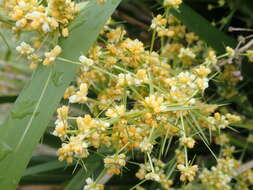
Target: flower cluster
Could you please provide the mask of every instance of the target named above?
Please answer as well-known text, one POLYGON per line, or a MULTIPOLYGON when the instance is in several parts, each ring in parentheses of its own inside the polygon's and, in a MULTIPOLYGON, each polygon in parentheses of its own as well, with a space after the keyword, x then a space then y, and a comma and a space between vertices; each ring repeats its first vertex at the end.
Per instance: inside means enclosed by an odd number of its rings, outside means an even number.
POLYGON ((8 13, 10 17, 16 24, 13 30, 24 30, 33 31, 35 30, 40 32, 47 33, 54 31, 59 27, 62 29, 71 21, 78 12, 78 8, 75 3, 69 0, 62 0, 58 1, 54 0, 47 0, 47 6, 42 5, 39 1, 35 0, 20 0, 14 1, 10 1, 5 1, 4 4, 5 8, 8 9, 8 13))
MULTIPOLYGON (((165 189, 170 189, 173 183, 171 173, 180 172, 180 180, 186 183, 194 181, 197 177, 198 170, 202 176, 216 176, 208 170, 201 171, 200 164, 192 158, 188 152, 204 144, 208 149, 213 138, 217 144, 224 146, 227 142, 220 130, 229 127, 229 125, 240 121, 240 117, 220 109, 218 105, 210 103, 205 99, 205 93, 212 78, 211 74, 217 70, 219 57, 192 33, 187 31, 185 27, 171 15, 158 15, 152 22, 151 28, 155 31, 153 37, 158 36, 169 40, 162 44, 160 51, 153 51, 154 47, 145 48, 144 44, 139 40, 126 37, 126 32, 123 28, 106 25, 100 34, 105 44, 97 43, 91 48, 86 56, 81 55, 78 61, 70 60, 64 61, 81 65, 75 82, 65 91, 64 98, 68 101, 81 109, 83 115, 62 117, 59 111, 54 134, 62 139, 64 145, 58 150, 59 159, 70 162, 87 157, 90 151, 99 150, 107 150, 111 153, 103 158, 106 173, 119 175, 131 158, 131 152, 143 158, 141 163, 134 163, 140 166, 136 174, 137 178, 143 181, 154 181, 158 183, 165 189), (173 158, 170 164, 164 164, 162 161, 168 153, 173 158), (172 36, 161 35, 161 30, 169 29, 174 32, 172 36), (170 151, 170 144, 172 140, 177 149, 170 151)), ((233 147, 223 146, 220 156, 231 156, 234 151, 233 147)), ((233 51, 228 48, 225 56, 234 56, 233 51)), ((218 159, 218 165, 222 165, 223 159, 218 159)), ((202 182, 207 184, 203 181, 206 177, 201 177, 202 182)))
POLYGON ((159 183, 165 189, 169 190, 172 184, 173 184, 172 180, 168 179, 165 173, 164 174, 164 170, 166 166, 161 160, 153 159, 152 160, 151 164, 149 163, 144 164, 140 164, 140 167, 137 173, 136 172, 136 177, 141 180, 151 180, 159 183))
MULTIPOLYGON (((253 50, 240 48, 225 47, 225 54, 219 55, 185 27, 179 20, 170 13, 171 9, 177 9, 183 0, 163 0, 165 14, 160 13, 152 19, 150 29, 152 33, 152 39, 148 46, 138 39, 128 37, 126 30, 118 24, 115 28, 110 19, 100 33, 99 43, 94 44, 86 55, 80 55, 79 60, 69 60, 59 57, 63 50, 58 44, 58 37, 69 37, 68 25, 79 12, 78 4, 71 0, 3 0, 3 8, 14 25, 12 29, 15 33, 30 32, 35 36, 31 37, 29 42, 22 42, 15 48, 21 55, 31 62, 30 68, 35 69, 39 63, 48 66, 53 64, 56 59, 80 66, 76 79, 66 90, 63 98, 69 103, 57 109, 57 117, 52 134, 60 138, 63 143, 57 152, 59 160, 69 163, 79 162, 95 153, 103 158, 104 170, 96 180, 87 177, 84 190, 104 190, 104 185, 100 184, 101 175, 121 175, 130 163, 139 166, 136 176, 144 185, 146 181, 153 182, 163 189, 169 190, 177 186, 185 190, 192 187, 197 183, 203 188, 213 190, 248 189, 248 185, 253 184, 253 171, 247 170, 237 177, 240 164, 234 157, 236 149, 230 142, 230 136, 226 134, 232 125, 241 121, 241 117, 233 114, 233 107, 218 105, 217 101, 213 101, 213 96, 227 99, 237 94, 236 84, 243 79, 237 62, 242 55, 247 57, 249 61, 253 62, 253 50), (209 150, 217 163, 210 168, 205 162, 206 156, 198 152, 204 147, 209 150), (214 144, 221 148, 214 151, 209 147, 214 144), (212 95, 207 91, 214 90, 212 95)), ((97 0, 99 4, 104 4, 107 0, 97 0)), ((252 142, 252 135, 249 134, 248 143, 252 142)), ((221 0, 217 2, 222 5, 225 0, 221 0)), ((143 188, 139 184, 137 188, 143 188)))
POLYGON ((231 123, 236 123, 241 121, 241 118, 235 115, 229 113, 225 115, 221 115, 219 112, 215 112, 213 116, 209 116, 207 119, 209 124, 209 126, 208 126, 211 130, 222 129, 226 128, 231 123))
POLYGON ((104 186, 102 184, 98 184, 91 179, 92 178, 87 178, 86 180, 86 184, 83 189, 84 190, 104 190, 104 186))
POLYGON ((67 118, 68 116, 69 108, 67 106, 63 106, 63 107, 57 109, 57 113, 58 113, 57 119, 55 123, 56 125, 55 129, 53 133, 54 135, 59 137, 63 140, 67 137, 66 134, 67 134, 68 124, 67 118))
POLYGON ((9 16, 10 20, 16 24, 12 28, 13 31, 18 34, 22 32, 36 32, 28 35, 33 35, 27 42, 23 42, 16 48, 19 53, 23 56, 31 63, 30 66, 31 69, 36 69, 39 63, 43 62, 44 65, 50 65, 54 62, 56 58, 61 52, 61 48, 57 45, 58 41, 56 38, 56 35, 58 39, 60 36, 65 37, 69 36, 68 25, 75 17, 79 11, 78 5, 74 1, 70 0, 47 0, 44 4, 42 1, 34 0, 12 0, 8 1, 4 1, 2 6, 5 10, 6 15, 9 16), (53 46, 48 43, 48 41, 53 41, 53 46), (46 35, 45 39, 41 39, 43 35, 46 35))
POLYGON ((123 154, 118 154, 120 155, 115 155, 109 156, 104 159, 105 168, 107 168, 107 173, 110 174, 114 174, 119 175, 120 173, 120 168, 124 166, 125 166, 126 162, 126 160, 125 162, 126 156, 123 154))
POLYGON ((167 7, 176 7, 177 8, 181 3, 182 5, 182 0, 164 0, 164 6, 167 7))
POLYGON ((232 178, 235 174, 235 169, 238 168, 239 164, 236 160, 235 160, 231 158, 227 157, 225 158, 219 159, 217 163, 218 163, 216 167, 214 166, 210 169, 212 170, 204 169, 203 171, 200 175, 200 178, 203 185, 207 188, 211 190, 230 190, 231 188, 229 184, 231 182, 232 178))
POLYGON ((180 163, 177 167, 178 169, 181 173, 180 180, 183 181, 193 181, 195 176, 196 176, 196 171, 198 170, 198 166, 197 165, 189 166, 185 166, 181 164, 180 163))
POLYGON ((60 54, 62 50, 60 46, 58 46, 58 45, 54 47, 50 52, 46 52, 45 54, 45 58, 43 62, 43 65, 50 65, 55 61, 56 57, 60 54))

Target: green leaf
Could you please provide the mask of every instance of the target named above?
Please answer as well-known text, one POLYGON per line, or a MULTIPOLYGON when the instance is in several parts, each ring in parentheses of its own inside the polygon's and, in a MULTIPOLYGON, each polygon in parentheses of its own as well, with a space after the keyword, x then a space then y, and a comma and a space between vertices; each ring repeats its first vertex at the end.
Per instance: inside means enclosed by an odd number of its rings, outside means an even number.
POLYGON ((41 143, 53 148, 59 148, 61 145, 61 140, 57 137, 51 134, 47 131, 46 131, 43 136, 41 142, 41 143))
POLYGON ((78 190, 81 189, 85 182, 85 173, 84 169, 80 169, 77 174, 76 174, 65 188, 64 190, 70 190, 74 189, 78 190))
POLYGON ((100 173, 102 171, 103 167, 103 163, 101 162, 101 158, 97 157, 99 156, 92 155, 94 156, 90 156, 87 160, 85 160, 86 171, 85 169, 80 169, 77 173, 68 184, 64 189, 65 190, 79 190, 83 187, 85 183, 85 179, 95 174, 96 175, 91 177, 94 177, 100 173))
POLYGON ((15 96, 0 96, 0 104, 5 103, 10 103, 15 102, 15 101, 17 97, 15 96))
POLYGON ((243 128, 251 130, 253 130, 253 120, 248 120, 250 121, 245 121, 242 123, 238 123, 230 124, 235 127, 243 128))
MULTIPOLYGON (((20 181, 20 186, 27 185, 31 185, 31 184, 43 186, 43 185, 47 186, 51 185, 55 185, 59 186, 59 184, 63 184, 65 180, 66 181, 71 179, 71 175, 69 173, 71 172, 66 172, 65 171, 61 172, 49 173, 35 175, 29 176, 27 176, 23 177, 21 183, 20 181)), ((34 186, 33 189, 37 190, 36 186, 35 188, 34 186)))
POLYGON ((210 24, 211 23, 191 8, 185 4, 182 4, 179 8, 179 10, 174 10, 173 9, 172 14, 182 21, 183 24, 186 25, 189 30, 193 32, 197 35, 210 46, 215 49, 218 53, 224 53, 226 45, 227 46, 231 46, 229 47, 235 48, 237 44, 237 41, 227 35, 216 28, 210 24))
MULTIPOLYGON (((182 21, 182 22, 189 30, 193 32, 200 37, 201 40, 205 41, 208 45, 214 49, 215 49, 218 54, 223 54, 225 51, 226 46, 230 46, 230 47, 234 48, 237 46, 238 42, 233 38, 227 35, 216 28, 210 24, 211 23, 191 8, 185 4, 182 4, 179 8, 179 10, 172 10, 172 14, 182 21)), ((252 73, 253 71, 253 66, 249 61, 245 59, 243 62, 241 70, 242 70, 243 76, 252 81, 253 79, 252 73)))
POLYGON ((57 160, 55 161, 53 161, 41 164, 27 168, 27 169, 23 176, 33 175, 36 174, 50 171, 66 167, 74 165, 75 164, 69 164, 69 165, 65 162, 60 162, 57 160))
MULTIPOLYGON (((24 88, 17 100, 9 116, 5 122, 0 128, 0 140, 4 147, 8 146, 12 150, 6 152, 4 148, 0 149, 1 154, 3 151, 5 155, 0 162, 0 189, 9 190, 15 189, 31 157, 33 151, 36 145, 43 134, 65 90, 75 75, 79 66, 60 61, 56 61, 52 66, 47 67, 41 66, 37 69, 29 83, 24 88)), ((86 54, 90 46, 95 42, 100 30, 111 15, 115 8, 120 2, 120 0, 107 0, 105 4, 101 5, 96 3, 98 2, 91 0, 70 27, 70 35, 68 38, 60 39, 59 45, 63 48, 62 58, 73 60, 77 60, 81 53, 86 54)))
MULTIPOLYGON (((231 143, 232 144, 241 148, 245 148, 246 143, 247 145, 247 140, 245 139, 236 137, 232 135, 226 134, 229 139, 231 143)), ((253 147, 251 146, 247 146, 246 150, 252 152, 253 152, 253 147)))

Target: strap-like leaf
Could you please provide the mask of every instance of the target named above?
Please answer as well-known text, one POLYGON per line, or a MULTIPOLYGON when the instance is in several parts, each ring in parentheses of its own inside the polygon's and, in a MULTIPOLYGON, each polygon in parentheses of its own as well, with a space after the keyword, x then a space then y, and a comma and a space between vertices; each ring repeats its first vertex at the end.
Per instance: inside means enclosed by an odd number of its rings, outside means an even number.
POLYGON ((36 174, 46 172, 52 171, 58 169, 65 168, 72 165, 65 164, 67 163, 65 162, 60 162, 57 160, 54 161, 52 161, 41 164, 27 168, 27 169, 23 176, 35 175, 36 174))
MULTIPOLYGON (((43 134, 66 88, 73 79, 79 66, 59 61, 56 61, 53 66, 46 67, 40 66, 37 70, 29 83, 24 88, 17 100, 10 114, 5 123, 1 126, 0 131, 0 190, 14 190, 18 183, 31 157, 33 151, 36 145, 43 134)), ((100 30, 108 19, 121 0, 107 0, 105 4, 101 5, 98 4, 93 0, 88 3, 86 8, 80 14, 70 27, 71 32, 68 38, 60 40, 60 46, 64 49, 60 57, 73 60, 77 60, 81 53, 87 53, 89 48, 95 41, 100 30)))

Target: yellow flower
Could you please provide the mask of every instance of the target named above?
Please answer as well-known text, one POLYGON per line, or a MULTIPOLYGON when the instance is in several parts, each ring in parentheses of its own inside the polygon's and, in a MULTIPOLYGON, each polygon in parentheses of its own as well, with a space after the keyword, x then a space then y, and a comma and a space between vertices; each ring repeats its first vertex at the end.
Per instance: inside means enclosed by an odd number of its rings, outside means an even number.
POLYGON ((102 184, 96 184, 90 177, 86 179, 86 184, 83 189, 84 190, 104 190, 104 185, 102 184))
POLYGON ((62 36, 64 37, 68 37, 69 35, 69 30, 66 28, 65 27, 62 31, 62 36))
POLYGON ((227 45, 226 50, 228 57, 233 58, 235 55, 235 50, 228 46, 227 45))
POLYGON ((46 58, 44 59, 43 64, 44 65, 48 66, 49 65, 50 65, 55 61, 56 57, 60 54, 62 50, 60 46, 59 47, 58 45, 54 47, 50 52, 46 52, 45 55, 46 58))
POLYGON ((76 93, 69 97, 70 104, 71 103, 83 103, 87 101, 88 87, 89 86, 85 83, 82 83, 80 86, 79 92, 78 90, 76 93))
POLYGON ((188 148, 192 149, 193 148, 195 144, 195 140, 193 138, 189 137, 181 137, 180 139, 180 143, 182 146, 186 146, 188 148))
POLYGON ((253 63, 253 50, 248 50, 246 51, 246 55, 251 63, 252 61, 253 63))
POLYGON ((198 171, 198 166, 196 165, 191 166, 187 166, 187 167, 181 164, 180 163, 177 167, 180 172, 181 172, 180 179, 182 181, 189 181, 189 182, 193 181, 195 176, 196 176, 196 172, 198 171))
POLYGON ((178 56, 180 58, 187 58, 194 59, 196 56, 190 48, 182 48, 181 47, 180 52, 178 56))
POLYGON ((177 8, 181 3, 182 5, 182 0, 164 0, 164 6, 167 7, 173 7, 177 8))
POLYGON ((202 65, 198 67, 195 69, 196 74, 201 77, 205 77, 211 73, 211 70, 209 68, 202 65))
POLYGON ((195 41, 199 40, 199 37, 197 36, 192 32, 188 33, 186 35, 186 41, 190 44, 194 42, 195 41))
POLYGON ((63 106, 57 109, 58 116, 57 114, 58 119, 62 121, 67 120, 68 112, 69 112, 69 108, 67 106, 63 106))
POLYGON ((120 173, 120 168, 125 166, 126 162, 126 158, 125 154, 118 154, 120 155, 114 154, 116 155, 108 156, 104 159, 105 167, 106 169, 107 167, 107 173, 110 174, 114 174, 119 175, 120 173))
POLYGON ((241 121, 241 117, 239 116, 228 113, 225 115, 226 117, 229 121, 229 122, 233 123, 231 122, 240 122, 241 121))
POLYGON ((24 55, 28 55, 33 53, 34 52, 34 48, 33 48, 28 44, 24 42, 22 42, 18 47, 17 45, 16 49, 20 54, 24 55))
POLYGON ((153 147, 154 146, 150 143, 148 138, 144 138, 144 140, 139 144, 139 148, 140 148, 142 152, 146 152, 150 153, 152 151, 153 147))
POLYGON ((117 117, 124 116, 124 115, 126 111, 126 109, 124 105, 119 105, 121 106, 116 106, 107 110, 105 114, 107 117, 113 118, 117 117))
POLYGON ((67 99, 75 93, 75 87, 73 86, 69 86, 66 90, 63 97, 65 99, 67 99))
POLYGON ((165 26, 167 23, 167 19, 163 17, 163 16, 159 14, 160 15, 157 15, 154 19, 153 17, 152 23, 150 27, 153 29, 157 29, 165 27, 165 26))
POLYGON ((75 15, 79 12, 79 10, 77 6, 74 1, 68 0, 48 0, 48 12, 52 17, 65 26, 72 20, 73 20, 75 15))
POLYGON ((151 95, 147 97, 146 96, 144 101, 142 101, 142 105, 145 107, 150 108, 156 113, 158 113, 164 111, 165 107, 162 105, 164 100, 163 97, 159 97, 158 95, 153 94, 151 95))
POLYGON ((76 121, 78 129, 82 134, 89 133, 90 130, 93 126, 94 128, 95 122, 95 120, 89 115, 85 115, 85 117, 84 118, 80 117, 77 118, 76 121))
POLYGON ((143 43, 138 40, 139 39, 132 40, 129 38, 127 38, 123 43, 122 41, 121 47, 133 53, 140 53, 144 51, 143 43))
POLYGON ((141 69, 137 70, 135 83, 139 84, 144 83, 148 83, 148 77, 146 69, 141 69))
POLYGON ((216 51, 210 50, 208 53, 208 55, 205 60, 206 63, 209 64, 216 64, 217 62, 217 58, 215 52, 216 51))
POLYGON ((118 42, 123 38, 126 33, 126 31, 120 27, 116 27, 118 28, 112 30, 106 34, 107 38, 108 38, 108 42, 113 42, 117 43, 118 42))

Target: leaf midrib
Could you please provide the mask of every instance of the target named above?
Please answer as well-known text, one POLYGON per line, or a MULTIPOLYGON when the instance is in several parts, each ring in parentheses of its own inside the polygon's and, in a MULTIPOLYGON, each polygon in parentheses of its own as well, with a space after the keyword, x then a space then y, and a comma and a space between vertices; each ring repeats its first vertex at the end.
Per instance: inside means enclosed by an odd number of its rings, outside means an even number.
POLYGON ((53 72, 52 73, 52 69, 51 69, 45 84, 43 88, 42 92, 37 103, 30 119, 26 127, 25 126, 25 130, 23 134, 14 151, 14 152, 18 152, 17 151, 20 147, 22 143, 23 142, 25 137, 31 126, 34 118, 38 110, 44 95, 49 84, 50 80, 51 77, 53 72))

